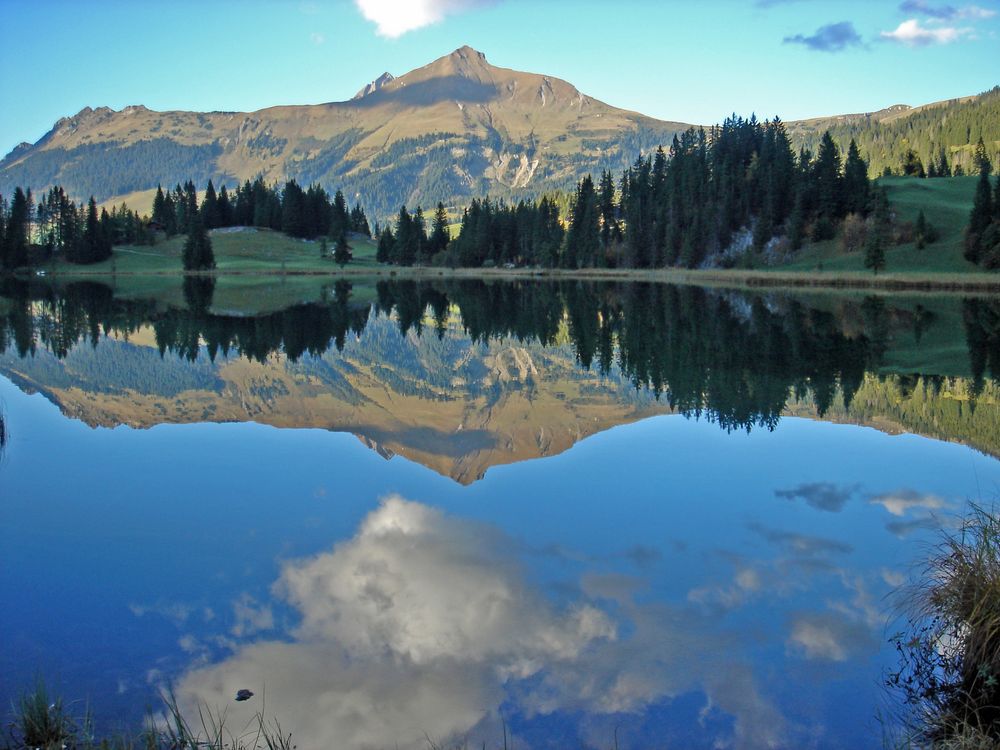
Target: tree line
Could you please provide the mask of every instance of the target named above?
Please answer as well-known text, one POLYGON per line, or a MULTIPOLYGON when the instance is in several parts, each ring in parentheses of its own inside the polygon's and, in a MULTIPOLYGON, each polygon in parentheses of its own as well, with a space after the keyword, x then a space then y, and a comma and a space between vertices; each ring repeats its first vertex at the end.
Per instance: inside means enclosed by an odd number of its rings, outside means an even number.
MULTIPOLYGON (((378 316, 388 316, 402 337, 431 335, 443 339, 454 322, 474 344, 515 339, 526 345, 554 346, 567 341, 580 365, 650 392, 683 414, 710 417, 726 429, 772 428, 791 401, 809 395, 821 416, 841 401, 849 408, 867 373, 879 372, 892 339, 903 332, 920 335, 932 321, 930 312, 896 310, 879 296, 853 302, 837 312, 816 309, 791 298, 775 301, 751 294, 736 299, 713 290, 646 283, 609 284, 578 281, 492 284, 477 280, 429 282, 390 280, 377 283, 375 304, 354 302, 352 285, 344 279, 332 285, 328 303, 299 305, 257 317, 221 315, 210 312, 215 282, 210 276, 185 278, 186 307, 165 308, 153 301, 115 299, 109 287, 93 283, 71 284, 57 294, 50 287, 9 280, 3 293, 10 301, 0 319, 0 351, 12 346, 22 357, 42 345, 64 358, 75 344, 86 341, 95 346, 104 334, 126 338, 144 326, 152 326, 160 352, 193 361, 238 355, 263 361, 279 350, 292 362, 322 355, 358 339, 378 316)), ((1000 308, 994 300, 970 300, 963 306, 974 396, 982 389, 985 377, 1000 378, 1000 308)), ((922 379, 932 388, 943 387, 944 379, 929 374, 922 379)), ((377 355, 391 360, 391 351, 377 355)))
POLYGON ((366 214, 359 204, 350 209, 339 189, 333 198, 316 184, 304 189, 291 179, 281 189, 260 179, 246 182, 231 194, 224 184, 218 192, 210 179, 200 199, 193 180, 165 192, 159 184, 154 198, 151 216, 143 217, 126 206, 99 209, 94 198, 78 206, 60 185, 53 187, 36 203, 30 189, 16 187, 10 200, 0 195, 0 269, 11 270, 57 256, 76 264, 92 264, 111 258, 113 245, 153 245, 160 230, 168 236, 187 234, 182 261, 186 270, 214 269, 215 263, 208 231, 219 228, 242 226, 270 228, 301 239, 329 238, 334 244, 334 257, 342 263, 350 259, 349 233, 372 234, 366 214))
POLYGON ((795 153, 784 124, 778 119, 763 122, 734 116, 710 131, 693 128, 674 138, 669 150, 640 158, 617 179, 605 169, 596 184, 589 174, 579 181, 569 203, 568 217, 561 217, 558 205, 549 199, 514 203, 475 199, 463 212, 457 237, 437 233, 434 241, 423 231, 422 212, 418 206, 415 230, 411 214, 403 206, 394 229, 386 225, 379 239, 380 260, 401 265, 424 263, 459 266, 483 266, 507 264, 573 268, 607 267, 656 268, 668 266, 732 265, 785 245, 795 251, 806 241, 831 239, 848 216, 872 230, 873 268, 885 263, 879 247, 889 218, 880 189, 868 180, 868 167, 854 141, 844 155, 827 132, 815 154, 805 148, 795 153))
MULTIPOLYGON (((899 117, 883 117, 878 113, 828 125, 829 133, 842 149, 853 139, 869 159, 870 173, 874 175, 888 174, 925 176, 977 175, 976 152, 979 140, 986 142, 988 155, 994 161, 1000 157, 1000 85, 975 97, 948 101, 938 106, 923 107, 899 117)), ((811 149, 816 149, 821 138, 821 132, 810 132, 805 123, 796 126, 792 134, 793 141, 811 149)))
POLYGON ((98 209, 93 196, 86 204, 76 205, 60 186, 52 188, 36 202, 30 189, 16 188, 9 202, 0 195, 0 268, 11 270, 58 254, 73 263, 94 263, 110 258, 113 244, 147 244, 152 240, 145 222, 138 214, 124 206, 98 209))
POLYGON ((975 163, 979 176, 968 226, 966 230, 964 255, 966 259, 987 269, 994 270, 1000 268, 1000 175, 996 181, 995 187, 991 187, 990 178, 992 163, 984 149, 977 147, 975 163))

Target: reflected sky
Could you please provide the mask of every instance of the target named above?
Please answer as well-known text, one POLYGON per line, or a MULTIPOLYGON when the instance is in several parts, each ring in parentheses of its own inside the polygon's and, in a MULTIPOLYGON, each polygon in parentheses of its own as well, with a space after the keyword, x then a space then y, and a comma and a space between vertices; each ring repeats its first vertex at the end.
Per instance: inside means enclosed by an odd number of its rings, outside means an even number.
POLYGON ((675 743, 687 747, 878 747, 881 735, 875 716, 883 699, 877 680, 893 655, 886 646, 888 592, 905 580, 932 530, 969 501, 994 497, 1000 485, 998 462, 963 446, 855 426, 786 417, 775 430, 726 433, 713 424, 671 415, 650 418, 591 435, 560 455, 493 468, 468 487, 396 455, 387 461, 350 435, 312 429, 286 430, 251 423, 95 428, 65 417, 41 394, 27 394, 4 378, 0 388, 11 437, 0 475, 0 594, 8 605, 0 621, 2 701, 41 672, 63 695, 88 699, 108 722, 135 720, 169 681, 183 699, 227 706, 233 718, 266 705, 304 746, 426 747, 427 739, 499 742, 502 720, 521 746, 546 747, 574 737, 583 745, 637 747, 675 743), (243 686, 258 694, 245 705, 231 702, 243 686))
POLYGON ((259 709, 278 718, 300 747, 401 748, 501 745, 506 731, 518 747, 880 748, 887 707, 880 677, 893 666, 894 592, 908 583, 928 545, 972 502, 992 502, 1000 493, 997 305, 985 300, 759 295, 648 285, 391 284, 337 285, 332 298, 254 317, 212 308, 212 289, 188 290, 186 306, 116 297, 108 288, 21 289, 0 308, 0 402, 9 439, 0 463, 0 706, 40 675, 80 713, 89 704, 103 727, 134 726, 169 685, 185 707, 224 707, 236 725, 259 709), (246 704, 232 701, 243 687, 256 693, 246 704))

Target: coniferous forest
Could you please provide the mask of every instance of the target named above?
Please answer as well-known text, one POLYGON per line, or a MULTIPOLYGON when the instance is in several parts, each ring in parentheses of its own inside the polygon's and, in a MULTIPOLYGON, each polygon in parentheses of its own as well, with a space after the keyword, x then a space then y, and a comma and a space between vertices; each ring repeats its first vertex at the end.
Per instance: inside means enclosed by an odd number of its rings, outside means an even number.
MULTIPOLYGON (((0 255, 7 270, 56 255, 72 263, 93 263, 109 258, 113 244, 152 244, 159 233, 189 235, 184 254, 184 269, 203 270, 215 267, 208 230, 238 226, 270 228, 295 238, 329 240, 334 259, 342 265, 351 260, 350 234, 375 236, 378 262, 402 266, 596 268, 720 267, 770 265, 786 260, 806 244, 840 237, 846 251, 863 251, 865 265, 877 273, 885 267, 887 250, 894 240, 895 215, 882 188, 869 179, 870 167, 854 139, 842 150, 829 131, 822 135, 815 152, 805 148, 796 152, 783 122, 733 116, 711 130, 692 128, 674 138, 669 147, 639 158, 621 174, 585 175, 572 193, 511 202, 487 197, 473 199, 456 222, 441 202, 428 217, 421 207, 402 206, 394 216, 372 226, 359 203, 351 209, 339 189, 332 198, 318 183, 303 189, 295 180, 268 186, 261 177, 230 190, 209 180, 200 200, 193 180, 166 191, 158 186, 149 218, 123 207, 98 212, 93 199, 79 207, 57 186, 35 205, 30 190, 18 188, 9 202, 0 197, 0 255)), ((1000 266, 997 218, 1000 210, 989 181, 993 165, 981 140, 971 160, 981 179, 966 244, 966 258, 989 269, 1000 266)), ((944 152, 927 170, 912 152, 906 172, 914 177, 949 176, 953 171, 944 152)), ((918 247, 934 241, 938 231, 920 214, 915 231, 918 247)))

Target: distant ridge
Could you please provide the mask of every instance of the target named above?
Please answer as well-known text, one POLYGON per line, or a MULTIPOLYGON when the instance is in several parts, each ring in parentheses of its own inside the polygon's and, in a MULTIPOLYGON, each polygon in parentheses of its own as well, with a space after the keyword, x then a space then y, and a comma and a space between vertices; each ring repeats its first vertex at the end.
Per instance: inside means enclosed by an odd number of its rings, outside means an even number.
MULTIPOLYGON (((387 71, 366 85, 349 101, 309 105, 276 106, 253 112, 157 112, 137 104, 116 112, 108 107, 88 108, 60 120, 35 144, 20 143, 0 163, 0 194, 9 194, 15 185, 31 186, 36 192, 58 183, 79 200, 94 195, 99 201, 150 196, 158 183, 169 186, 191 179, 201 186, 210 180, 231 185, 260 175, 269 182, 319 183, 330 190, 341 188, 352 202, 361 201, 373 217, 383 219, 397 212, 400 204, 429 206, 440 200, 459 208, 475 196, 518 198, 571 189, 582 175, 608 169, 618 172, 661 145, 667 148, 675 134, 691 126, 685 123, 659 120, 595 100, 560 78, 493 66, 482 52, 466 46, 396 78, 387 71)), ((993 113, 996 92, 914 108, 900 103, 874 113, 828 117, 787 123, 796 144, 812 145, 826 127, 844 144, 856 133, 906 122, 937 106, 975 121, 985 101, 993 113)), ((939 136, 942 126, 928 120, 926 150, 941 143, 962 153, 957 135, 939 136)), ((896 150, 871 148, 874 169, 897 158, 896 150)))

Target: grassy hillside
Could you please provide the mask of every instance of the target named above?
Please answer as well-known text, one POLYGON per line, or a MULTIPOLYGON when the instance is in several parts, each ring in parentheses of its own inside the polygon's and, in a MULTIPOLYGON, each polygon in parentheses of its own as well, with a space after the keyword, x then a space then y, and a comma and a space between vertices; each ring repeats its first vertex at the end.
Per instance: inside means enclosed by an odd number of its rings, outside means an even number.
MULTIPOLYGON (((210 236, 218 270, 227 273, 332 271, 338 268, 331 257, 320 258, 320 242, 295 239, 282 233, 264 229, 238 227, 236 228, 211 230, 210 236)), ((59 260, 48 266, 46 270, 61 275, 91 275, 174 274, 182 271, 182 254, 185 236, 179 235, 152 246, 116 246, 111 259, 84 267, 59 260)), ((349 264, 351 268, 375 266, 376 245, 366 238, 350 240, 355 259, 349 264)))
MULTIPOLYGON (((977 177, 927 179, 907 178, 882 178, 879 182, 887 187, 891 205, 900 221, 916 222, 919 211, 923 210, 927 220, 941 233, 938 241, 918 250, 914 241, 893 247, 887 253, 886 273, 984 273, 977 266, 965 260, 962 254, 964 232, 972 205, 977 177)), ((782 270, 837 272, 853 271, 871 274, 864 266, 864 251, 844 252, 839 237, 833 240, 806 246, 792 262, 776 267, 782 270)))
POLYGON ((869 163, 871 175, 880 175, 886 167, 898 173, 905 154, 912 148, 927 168, 932 157, 936 160, 941 148, 945 149, 950 165, 960 165, 967 175, 973 173, 973 150, 981 137, 994 164, 1000 157, 1000 86, 979 95, 933 103, 918 107, 898 105, 873 113, 828 117, 788 123, 789 132, 796 147, 804 146, 815 152, 824 131, 829 129, 832 136, 845 152, 851 139, 855 139, 862 154, 869 163))

